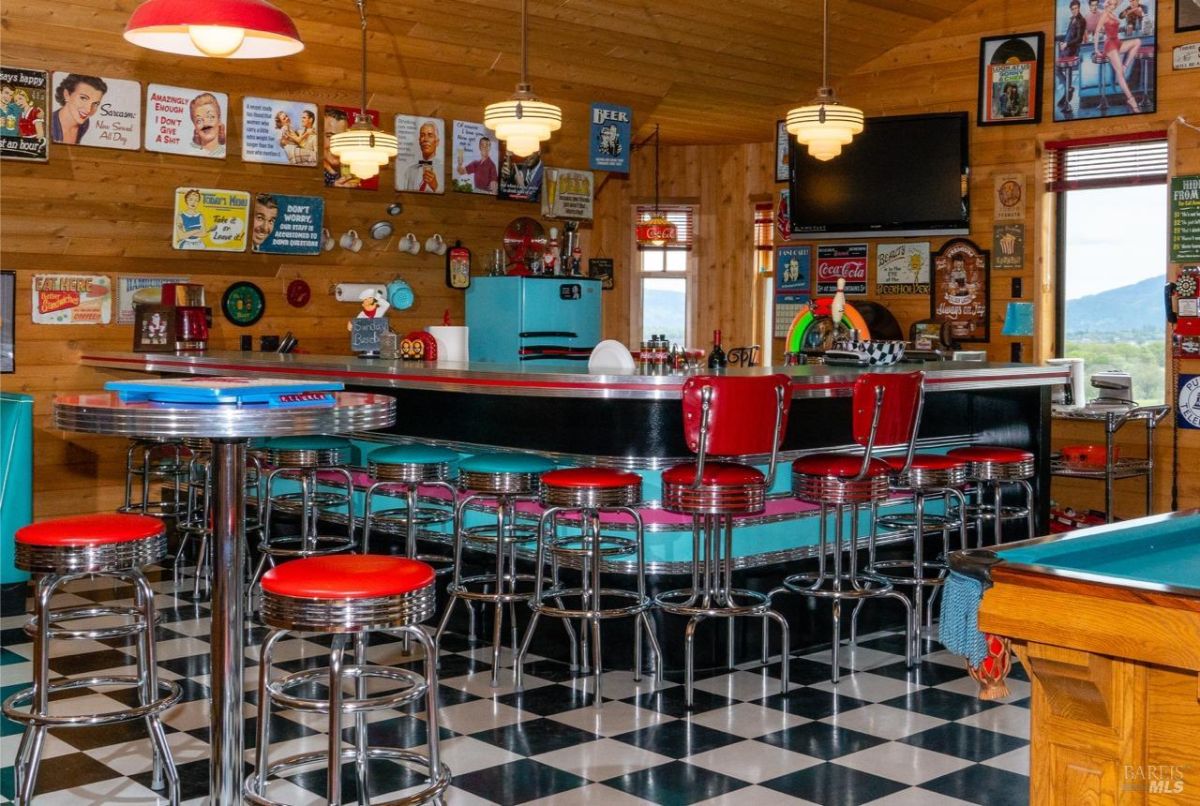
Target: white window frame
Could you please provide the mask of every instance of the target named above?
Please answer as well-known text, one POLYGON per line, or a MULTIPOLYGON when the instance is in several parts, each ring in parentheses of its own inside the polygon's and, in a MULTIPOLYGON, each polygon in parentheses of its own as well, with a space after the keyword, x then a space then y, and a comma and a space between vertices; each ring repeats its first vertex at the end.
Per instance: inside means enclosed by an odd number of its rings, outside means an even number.
MULTIPOLYGON (((652 248, 639 248, 636 237, 632 237, 630 263, 633 268, 631 273, 633 281, 629 283, 630 295, 629 343, 632 349, 638 349, 640 345, 650 334, 643 334, 643 282, 645 278, 683 279, 685 283, 685 342, 680 347, 700 345, 695 325, 698 267, 697 251, 694 236, 692 248, 685 250, 687 267, 682 271, 643 271, 643 257, 648 254, 667 251, 652 248)), ((630 209, 631 232, 637 226, 640 204, 633 204, 630 209)), ((699 218, 699 206, 687 205, 691 208, 693 225, 699 218)))

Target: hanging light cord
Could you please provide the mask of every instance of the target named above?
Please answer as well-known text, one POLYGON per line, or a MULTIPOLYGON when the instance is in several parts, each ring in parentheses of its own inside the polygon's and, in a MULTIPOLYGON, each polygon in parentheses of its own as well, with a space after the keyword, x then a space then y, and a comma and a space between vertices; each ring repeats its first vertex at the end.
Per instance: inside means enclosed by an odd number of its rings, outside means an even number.
POLYGON ((361 103, 360 112, 362 116, 366 117, 367 89, 367 18, 365 12, 365 0, 356 0, 357 7, 360 15, 361 39, 361 103))
POLYGON ((659 136, 659 124, 656 123, 654 135, 655 143, 655 213, 660 213, 659 204, 659 147, 660 143, 659 136))
POLYGON ((822 50, 823 54, 822 67, 822 89, 828 88, 829 84, 828 79, 828 0, 823 0, 823 46, 822 50))
POLYGON ((522 9, 521 18, 522 22, 521 31, 521 40, 522 62, 521 83, 523 87, 528 88, 528 52, 527 43, 528 35, 527 10, 528 0, 522 0, 522 9))

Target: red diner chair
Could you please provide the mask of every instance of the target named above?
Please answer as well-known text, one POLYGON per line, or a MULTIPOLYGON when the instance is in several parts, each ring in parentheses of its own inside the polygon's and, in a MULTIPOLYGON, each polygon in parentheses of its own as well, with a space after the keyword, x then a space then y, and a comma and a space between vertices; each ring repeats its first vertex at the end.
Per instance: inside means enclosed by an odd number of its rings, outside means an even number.
MULTIPOLYGON (((728 618, 727 665, 734 668, 734 617, 746 616, 772 619, 779 624, 782 638, 781 669, 781 692, 786 694, 789 687, 789 631, 785 618, 771 607, 770 594, 734 587, 733 526, 734 517, 760 514, 765 510, 766 494, 774 479, 779 447, 785 434, 790 396, 790 379, 784 374, 752 377, 696 376, 685 381, 682 390, 684 436, 689 449, 697 454, 696 461, 675 465, 662 474, 662 505, 664 510, 693 517, 693 546, 690 587, 657 594, 656 603, 665 612, 689 617, 685 633, 685 691, 687 707, 693 704, 694 664, 694 636, 697 625, 708 617, 728 618), (769 468, 766 474, 736 457, 769 454, 769 468)), ((767 663, 768 645, 763 640, 763 663, 767 663)))
POLYGON ((784 579, 783 590, 832 602, 831 682, 837 683, 840 677, 841 605, 844 600, 858 602, 873 598, 892 598, 901 602, 905 610, 906 660, 910 666, 914 663, 913 608, 907 597, 894 589, 891 582, 875 573, 857 570, 860 510, 867 508, 872 516, 870 531, 873 536, 875 509, 890 498, 890 480, 894 475, 907 475, 913 462, 917 431, 923 406, 923 373, 866 373, 856 380, 852 394, 852 439, 864 449, 861 453, 820 453, 795 460, 792 467, 792 493, 802 501, 819 505, 819 537, 816 572, 794 574, 784 579), (891 462, 876 455, 878 449, 904 447, 903 463, 891 462), (832 551, 828 539, 828 517, 831 511, 835 519, 832 551), (846 516, 850 519, 850 543, 843 541, 846 516), (828 566, 832 554, 832 571, 828 566))

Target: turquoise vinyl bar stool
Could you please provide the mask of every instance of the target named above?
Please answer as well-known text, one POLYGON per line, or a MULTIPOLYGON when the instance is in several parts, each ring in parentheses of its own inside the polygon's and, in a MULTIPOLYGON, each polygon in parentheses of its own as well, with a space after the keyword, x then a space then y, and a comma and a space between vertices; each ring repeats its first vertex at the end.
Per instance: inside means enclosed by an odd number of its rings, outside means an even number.
MULTIPOLYGON (((368 554, 370 537, 373 529, 402 534, 405 539, 405 557, 432 563, 447 563, 437 571, 449 570, 453 557, 438 555, 418 556, 417 538, 422 529, 437 524, 453 522, 458 492, 452 482, 459 456, 452 450, 437 446, 412 444, 384 447, 372 452, 368 458, 368 470, 372 483, 364 495, 363 514, 363 552, 368 554), (421 505, 419 497, 421 487, 434 487, 446 490, 450 494, 449 506, 421 505), (406 505, 384 509, 376 509, 376 496, 395 497, 398 492, 403 492, 406 505)), ((428 531, 423 536, 435 540, 442 539, 440 535, 428 531)), ((445 539, 452 540, 452 531, 445 539)))
POLYGON ((265 443, 266 463, 271 469, 266 473, 262 539, 258 546, 261 556, 249 589, 251 597, 266 568, 275 566, 278 561, 339 553, 351 550, 354 545, 353 533, 354 529, 353 478, 346 466, 352 454, 353 446, 349 439, 322 435, 274 437, 265 443), (320 516, 342 506, 346 506, 347 526, 346 536, 321 534, 319 528, 320 516), (299 518, 299 534, 280 537, 272 535, 271 515, 276 510, 295 515, 299 518), (291 480, 301 488, 295 492, 274 492, 278 480, 291 480))
POLYGON ((451 597, 439 625, 435 639, 439 645, 456 603, 460 600, 494 605, 492 687, 498 686, 504 605, 508 605, 513 655, 519 648, 517 633, 515 602, 532 600, 535 577, 531 574, 517 574, 515 556, 517 543, 534 541, 537 529, 515 525, 514 506, 518 499, 529 499, 540 493, 542 473, 555 469, 553 461, 533 455, 514 453, 487 453, 466 458, 459 463, 458 490, 464 494, 456 506, 453 579, 447 590, 451 597), (462 551, 464 543, 495 552, 495 572, 467 576, 462 575, 462 551), (463 511, 473 503, 488 499, 495 502, 496 524, 464 527, 463 511))

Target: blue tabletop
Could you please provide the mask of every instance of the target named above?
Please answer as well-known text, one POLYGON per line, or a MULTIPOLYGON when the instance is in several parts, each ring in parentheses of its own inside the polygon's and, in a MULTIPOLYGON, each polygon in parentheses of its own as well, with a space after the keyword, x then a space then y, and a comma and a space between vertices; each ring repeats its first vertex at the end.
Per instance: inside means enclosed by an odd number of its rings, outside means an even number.
POLYGON ((998 551, 997 555, 1008 564, 1034 566, 1066 572, 1067 575, 1115 584, 1133 583, 1134 587, 1169 587, 1200 594, 1200 512, 1167 518, 1158 516, 1071 533, 1060 539, 1045 540, 998 551))

